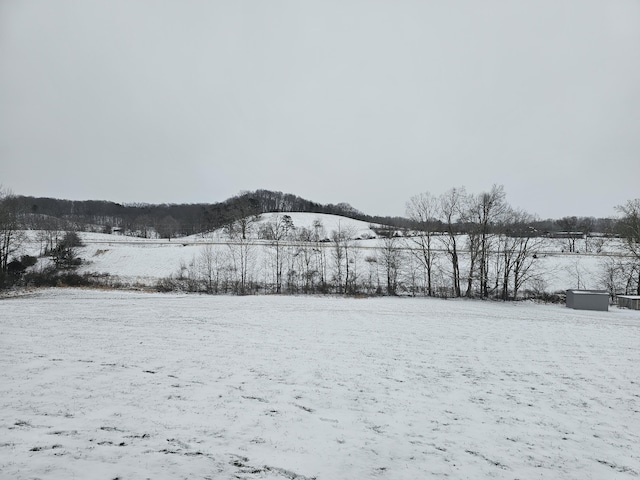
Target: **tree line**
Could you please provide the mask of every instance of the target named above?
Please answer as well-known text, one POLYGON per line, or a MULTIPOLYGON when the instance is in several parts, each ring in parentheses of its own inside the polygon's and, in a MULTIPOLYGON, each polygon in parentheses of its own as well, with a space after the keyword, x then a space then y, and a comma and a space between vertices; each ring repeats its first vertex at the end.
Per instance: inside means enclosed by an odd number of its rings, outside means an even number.
MULTIPOLYGON (((144 238, 170 238, 195 234, 218 229, 231 222, 250 215, 272 212, 302 212, 340 215, 367 222, 391 226, 402 229, 415 229, 418 225, 411 216, 397 217, 366 215, 347 203, 329 204, 319 204, 292 194, 266 190, 258 190, 250 192, 243 192, 222 202, 206 204, 151 204, 141 203, 123 204, 107 201, 92 200, 80 201, 16 195, 4 195, 3 202, 8 210, 18 213, 22 227, 35 230, 57 229, 61 230, 119 232, 144 238)), ((558 219, 530 219, 530 225, 540 232, 553 233, 569 232, 575 235, 594 232, 616 233, 616 220, 608 218, 580 217, 569 216, 558 219)), ((442 219, 435 219, 440 229, 446 227, 442 219)), ((457 227, 463 231, 466 227, 462 224, 457 227)))
POLYGON ((598 250, 601 237, 591 236, 594 231, 623 237, 628 257, 611 260, 606 272, 607 286, 611 291, 640 292, 640 270, 638 222, 639 200, 633 200, 618 208, 621 215, 619 219, 597 219, 586 217, 566 217, 552 221, 541 221, 534 216, 509 206, 503 187, 495 185, 487 192, 469 193, 463 188, 453 188, 438 197, 427 192, 411 197, 406 204, 406 217, 385 222, 381 218, 367 216, 345 204, 322 206, 293 195, 263 190, 243 193, 224 202, 210 205, 120 205, 107 202, 75 202, 0 194, 0 278, 7 285, 11 269, 27 268, 29 259, 20 259, 19 250, 27 228, 35 230, 41 256, 59 253, 67 232, 112 225, 138 235, 171 237, 179 234, 204 232, 222 229, 229 240, 225 248, 207 246, 204 258, 196 258, 171 279, 165 279, 163 289, 172 283, 212 293, 249 293, 260 291, 277 293, 402 294, 448 297, 515 298, 522 296, 523 288, 541 290, 540 273, 535 256, 548 236, 560 237, 570 253, 582 248, 598 250), (354 232, 345 227, 328 233, 320 222, 309 228, 295 226, 287 213, 295 211, 337 214, 370 222, 380 238, 376 248, 362 248, 354 232), (261 213, 280 212, 272 222, 258 222, 261 213), (167 213, 176 222, 168 233, 167 213), (183 220, 188 228, 181 230, 174 215, 183 220))
POLYGON ((4 201, 9 209, 20 213, 22 223, 25 228, 36 229, 46 229, 54 225, 58 228, 78 230, 100 230, 110 234, 114 229, 128 234, 147 238, 154 236, 169 238, 194 234, 214 230, 248 215, 277 211, 282 212, 306 212, 342 215, 360 219, 375 219, 365 215, 346 203, 324 205, 307 200, 295 195, 265 190, 258 190, 251 192, 244 192, 221 202, 206 204, 151 204, 141 203, 123 204, 107 201, 88 200, 84 201, 65 200, 49 198, 13 195, 5 195, 4 201))
MULTIPOLYGON (((310 227, 297 227, 286 213, 278 214, 267 222, 261 221, 259 214, 228 223, 223 229, 228 241, 223 245, 208 245, 175 275, 160 282, 160 290, 182 289, 212 293, 329 293, 353 295, 419 295, 435 297, 461 297, 509 299, 544 296, 544 274, 537 255, 544 250, 548 236, 535 229, 535 217, 508 205, 503 186, 494 186, 489 191, 476 194, 466 192, 464 188, 454 188, 440 196, 424 193, 408 199, 406 212, 413 225, 411 229, 380 225, 375 246, 360 238, 352 228, 344 226, 329 232, 318 219, 310 227)), ((609 283, 602 281, 613 294, 639 292, 639 257, 628 256, 608 258, 616 264, 613 272, 603 272, 603 278, 610 274, 617 276, 609 283)), ((601 238, 580 234, 584 248, 597 253, 602 246, 601 238)), ((630 208, 634 205, 636 218, 638 209, 636 200, 623 207, 625 214, 620 224, 638 225, 630 208)), ((569 252, 576 252, 576 237, 568 235, 563 239, 569 252)), ((624 237, 625 244, 637 249, 639 238, 635 236, 624 237)))

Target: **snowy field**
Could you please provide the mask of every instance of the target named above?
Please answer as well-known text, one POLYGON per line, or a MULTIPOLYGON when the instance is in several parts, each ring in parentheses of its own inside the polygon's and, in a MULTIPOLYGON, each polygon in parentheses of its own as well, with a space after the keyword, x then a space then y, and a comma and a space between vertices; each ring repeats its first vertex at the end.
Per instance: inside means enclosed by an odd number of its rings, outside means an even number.
MULTIPOLYGON (((172 239, 141 238, 114 234, 78 232, 85 245, 76 251, 83 263, 77 271, 82 274, 95 274, 106 275, 112 283, 140 287, 155 287, 160 280, 186 274, 186 268, 198 272, 198 263, 209 249, 219 274, 230 282, 237 267, 233 258, 238 252, 233 243, 222 229, 213 232, 172 239)), ((576 239, 576 250, 583 253, 569 253, 567 241, 563 239, 535 239, 536 262, 529 272, 530 279, 524 283, 520 293, 528 289, 551 293, 562 292, 569 288, 604 289, 609 288, 603 281, 608 263, 625 251, 619 240, 594 237, 588 240, 576 239)), ((358 271, 361 286, 371 272, 372 264, 365 259, 378 257, 384 242, 379 239, 369 223, 335 215, 289 212, 297 233, 305 229, 313 232, 319 224, 319 239, 329 239, 337 230, 348 234, 353 240, 350 246, 353 263, 351 272, 358 271)), ((247 277, 256 282, 274 281, 274 251, 268 240, 258 238, 257 233, 260 228, 281 218, 283 214, 266 213, 253 226, 249 237, 247 277)), ((406 287, 410 285, 412 272, 423 271, 408 248, 416 248, 415 242, 403 237, 398 243, 403 253, 400 271, 400 283, 406 287)), ((436 285, 450 286, 451 267, 440 236, 435 241, 434 277, 436 285)), ((304 244, 293 241, 292 245, 323 248, 328 279, 335 275, 335 245, 331 242, 304 244)), ((47 232, 26 231, 27 241, 17 255, 27 254, 40 257, 45 248, 40 235, 47 232)), ((468 254, 465 249, 467 238, 463 235, 457 239, 461 248, 459 255, 463 278, 468 267, 468 254)), ((383 260, 378 258, 376 277, 384 279, 383 260)), ((299 261, 292 267, 298 273, 306 268, 299 261)), ((51 262, 42 258, 37 269, 51 262)), ((289 257, 296 252, 294 248, 286 252, 289 257)), ((320 267, 314 264, 316 272, 320 267)))
POLYGON ((563 479, 623 479, 640 477, 640 312, 614 309, 607 312, 572 311, 560 306, 423 299, 349 299, 325 297, 216 297, 57 289, 38 291, 30 296, 0 300, 0 479, 193 479, 418 479, 422 478, 563 479))
MULTIPOLYGON (((81 233, 82 238, 87 242, 86 246, 79 249, 79 254, 83 259, 83 265, 79 268, 79 273, 105 273, 125 283, 155 286, 158 280, 177 274, 180 270, 181 265, 191 265, 201 256, 207 239, 197 238, 175 239, 171 242, 167 240, 152 240, 110 235, 81 233)), ((548 292, 564 291, 569 288, 584 288, 599 289, 604 288, 601 282, 604 264, 608 258, 604 255, 592 255, 563 253, 559 250, 564 243, 557 240, 547 242, 543 247, 551 253, 541 255, 536 268, 537 276, 543 279, 544 289, 548 292)), ((250 274, 252 278, 262 279, 269 268, 265 267, 270 251, 264 242, 254 247, 253 252, 255 259, 250 267, 250 274)), ((353 244, 360 249, 359 264, 360 271, 366 271, 367 266, 363 259, 368 255, 375 255, 380 245, 379 240, 364 240, 353 244)), ((223 260, 229 253, 229 246, 225 244, 212 244, 213 249, 218 252, 223 260)), ((450 267, 443 253, 439 252, 437 264, 443 271, 448 272, 450 267)), ((325 242, 326 254, 332 268, 333 246, 325 242)), ((461 251, 460 259, 464 271, 466 267, 466 253, 461 251)), ((37 246, 27 253, 38 254, 37 246)))

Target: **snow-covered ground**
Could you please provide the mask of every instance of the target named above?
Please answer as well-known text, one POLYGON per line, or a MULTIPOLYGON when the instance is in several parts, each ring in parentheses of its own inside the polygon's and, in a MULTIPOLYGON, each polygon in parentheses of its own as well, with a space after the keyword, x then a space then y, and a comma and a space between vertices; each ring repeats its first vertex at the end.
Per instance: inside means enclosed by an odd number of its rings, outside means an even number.
POLYGON ((111 479, 242 478, 251 479, 482 478, 505 479, 628 479, 640 477, 640 312, 613 308, 608 312, 573 311, 560 306, 407 298, 357 299, 281 296, 232 297, 57 289, 38 291, 29 296, 0 300, 0 479, 111 479))
MULTIPOLYGON (((91 238, 84 247, 79 250, 79 255, 84 260, 79 272, 106 273, 114 278, 130 284, 138 283, 153 286, 159 279, 178 274, 182 266, 188 266, 198 260, 207 244, 203 239, 147 240, 137 239, 129 244, 128 238, 108 236, 96 240, 95 234, 83 234, 83 239, 91 238)), ((558 252, 538 256, 536 274, 541 280, 542 288, 549 292, 563 291, 569 288, 584 288, 599 289, 603 288, 601 280, 607 256, 558 252)), ((267 246, 267 242, 257 242, 252 251, 255 257, 251 267, 251 274, 257 278, 264 278, 262 271, 270 251, 267 246)), ((360 268, 363 272, 367 266, 363 259, 375 254, 380 246, 380 240, 364 240, 353 243, 353 247, 362 251, 356 260, 361 263, 360 268)), ((223 258, 229 255, 230 250, 227 239, 211 246, 223 258)), ((450 267, 443 253, 439 253, 438 264, 446 276, 450 267)), ((322 243, 321 247, 326 249, 328 259, 333 254, 332 243, 322 243)), ((464 270, 466 258, 463 251, 460 258, 464 270)))
MULTIPOLYGON (((376 237, 375 231, 371 228, 373 224, 343 216, 330 214, 298 212, 275 212, 261 214, 256 222, 252 222, 252 227, 255 232, 268 223, 276 223, 285 215, 290 218, 294 227, 299 230, 304 228, 312 232, 316 232, 316 224, 318 227, 318 234, 323 238, 330 238, 333 232, 349 232, 353 237, 368 238, 376 237)), ((225 232, 221 229, 209 233, 193 235, 185 238, 189 240, 201 241, 203 239, 211 239, 226 240, 225 232)))
MULTIPOLYGON (((85 245, 77 251, 83 262, 79 270, 80 273, 108 274, 113 281, 131 285, 140 284, 154 287, 160 279, 184 273, 184 269, 197 264, 205 249, 212 248, 220 268, 230 270, 233 246, 224 229, 213 232, 172 239, 149 239, 113 234, 78 232, 85 245)), ((531 281, 525 284, 522 290, 531 289, 543 290, 551 293, 572 288, 604 289, 602 278, 607 255, 624 252, 619 240, 595 237, 586 242, 582 239, 576 241, 576 249, 583 253, 568 253, 568 241, 561 239, 538 239, 535 250, 538 254, 531 281)), ((347 232, 355 239, 349 247, 358 253, 350 258, 363 280, 372 264, 366 262, 366 258, 375 257, 383 244, 369 223, 335 215, 289 212, 291 219, 298 232, 304 228, 315 233, 314 223, 322 225, 318 232, 319 238, 329 239, 335 231, 347 232)), ((269 247, 269 241, 258 239, 258 230, 268 222, 274 222, 285 213, 268 213, 261 215, 260 220, 253 224, 249 239, 252 244, 248 269, 248 278, 261 281, 273 274, 273 249, 269 247)), ((436 249, 440 249, 434 268, 441 281, 450 282, 450 265, 443 250, 444 246, 437 238, 434 244, 436 249)), ((44 249, 37 232, 29 231, 27 236, 30 240, 20 254, 39 255, 44 249)), ((406 255, 402 262, 405 277, 412 271, 411 263, 417 260, 408 254, 408 248, 415 248, 415 243, 403 237, 398 243, 406 255)), ((329 271, 335 267, 332 257, 335 247, 330 241, 312 245, 324 249, 329 271)), ((459 238, 461 270, 464 277, 469 257, 464 250, 466 237, 459 238)), ((407 284, 409 280, 401 275, 401 282, 407 284)), ((328 271, 329 278, 336 272, 328 271)))

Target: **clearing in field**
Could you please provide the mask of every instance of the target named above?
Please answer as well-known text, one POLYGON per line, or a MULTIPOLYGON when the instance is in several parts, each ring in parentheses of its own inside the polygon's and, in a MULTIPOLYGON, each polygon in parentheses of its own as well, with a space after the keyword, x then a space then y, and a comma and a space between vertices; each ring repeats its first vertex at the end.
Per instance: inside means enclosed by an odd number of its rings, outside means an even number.
POLYGON ((199 478, 294 479, 539 478, 570 479, 635 478, 640 477, 640 312, 614 309, 608 312, 573 311, 559 306, 423 299, 353 299, 317 297, 218 297, 47 289, 28 297, 0 300, 0 478, 63 478, 199 478))

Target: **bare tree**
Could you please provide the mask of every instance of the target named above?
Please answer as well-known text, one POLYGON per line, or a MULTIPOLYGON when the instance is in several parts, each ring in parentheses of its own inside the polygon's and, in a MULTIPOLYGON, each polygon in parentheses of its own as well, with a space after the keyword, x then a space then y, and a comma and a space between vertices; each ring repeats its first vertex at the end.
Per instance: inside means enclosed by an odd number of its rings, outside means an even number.
POLYGON ((397 295, 398 291, 398 277, 401 269, 402 259, 402 251, 400 248, 400 239, 390 230, 383 238, 381 247, 379 249, 379 256, 386 278, 386 289, 388 295, 397 295))
POLYGON ((576 252, 576 240, 582 236, 578 230, 579 226, 579 219, 575 216, 566 216, 556 221, 559 227, 564 230, 562 233, 566 239, 569 252, 572 253, 576 252))
POLYGON ((471 224, 469 235, 469 241, 471 261, 467 292, 468 296, 472 287, 473 271, 477 259, 478 262, 479 274, 479 287, 481 297, 487 298, 489 294, 489 266, 492 240, 494 236, 493 228, 507 211, 508 207, 503 186, 494 185, 489 192, 484 192, 478 195, 468 196, 468 208, 466 212, 467 218, 471 224))
MULTIPOLYGON (((362 250, 354 243, 352 243, 348 253, 348 265, 347 285, 346 289, 348 293, 357 294, 360 290, 360 263, 362 256, 362 250)), ((355 231, 353 233, 355 236, 355 231)))
POLYGON ((590 238, 595 228, 596 222, 595 217, 582 217, 579 221, 578 229, 582 234, 584 238, 585 245, 583 246, 585 247, 584 251, 587 253, 591 251, 590 238))
POLYGON ((565 266, 564 270, 569 276, 573 285, 576 286, 572 288, 582 289, 589 288, 586 280, 592 281, 594 280, 594 276, 590 270, 582 263, 580 257, 574 257, 571 263, 565 266))
POLYGON ((25 235, 21 228, 18 208, 13 194, 5 190, 0 185, 0 288, 6 277, 8 265, 13 256, 17 255, 25 239, 25 235))
POLYGON ((273 250, 274 256, 274 265, 275 275, 276 293, 281 293, 282 291, 284 265, 287 258, 286 242, 290 241, 295 228, 292 219, 289 215, 280 215, 278 214, 270 221, 264 224, 260 231, 261 238, 268 240, 270 246, 273 250))
POLYGON ((622 216, 618 223, 619 233, 625 241, 625 247, 631 266, 630 271, 637 272, 637 276, 634 281, 636 285, 636 294, 640 296, 640 198, 636 199, 630 200, 623 205, 615 207, 622 216))
POLYGON ((427 192, 411 197, 406 206, 406 211, 409 218, 416 223, 418 229, 415 235, 408 237, 414 248, 410 248, 410 252, 419 261, 423 268, 425 276, 426 292, 428 296, 434 296, 433 285, 433 273, 436 256, 436 251, 434 247, 434 238, 437 223, 436 218, 438 214, 438 201, 436 197, 427 192))
POLYGON ((535 268, 537 257, 536 252, 541 248, 541 241, 536 232, 530 225, 536 218, 525 212, 517 210, 511 210, 505 214, 504 224, 502 228, 502 233, 498 238, 498 257, 502 259, 502 281, 501 296, 503 300, 509 299, 512 290, 512 298, 516 298, 524 283, 535 275, 535 268))
POLYGON ((371 294, 373 293, 380 294, 382 290, 380 284, 379 272, 377 256, 373 255, 367 255, 364 260, 367 266, 368 266, 366 284, 366 289, 367 293, 371 294))
POLYGON ((242 295, 249 293, 248 288, 250 283, 251 271, 253 267, 254 255, 253 246, 250 240, 250 234, 253 228, 253 223, 242 225, 242 223, 233 222, 225 227, 225 232, 231 241, 228 244, 232 265, 232 269, 235 274, 235 288, 236 292, 242 295))
POLYGON ((478 230, 478 226, 474 224, 469 225, 471 226, 467 226, 466 245, 469 260, 467 274, 467 284, 465 296, 470 297, 473 295, 473 284, 476 279, 476 269, 479 257, 480 257, 480 234, 478 230))
POLYGON ((206 286, 207 293, 214 294, 219 293, 220 283, 220 275, 223 268, 223 263, 220 250, 210 243, 203 246, 203 247, 197 259, 197 269, 200 276, 203 280, 206 286))
MULTIPOLYGON (((152 226, 153 224, 153 220, 151 216, 146 214, 136 217, 132 226, 135 231, 134 234, 143 238, 151 238, 153 230, 152 226)), ((173 232, 169 229, 160 230, 164 233, 167 233, 172 236, 173 232)), ((177 221, 174 223, 169 220, 169 223, 173 225, 174 229, 177 221)), ((154 232, 157 234, 158 232, 154 232)))
POLYGON ((304 293, 310 293, 314 291, 315 285, 315 280, 318 274, 315 262, 316 258, 314 251, 314 242, 312 230, 306 227, 298 228, 296 237, 297 243, 295 247, 294 255, 298 265, 303 284, 302 288, 304 293))
POLYGON ((331 237, 333 245, 333 251, 332 249, 334 264, 334 278, 338 293, 343 293, 343 286, 344 254, 343 244, 344 242, 344 233, 342 232, 339 223, 337 231, 333 231, 331 237))
POLYGON ((156 230, 158 234, 161 238, 167 238, 170 240, 177 235, 180 227, 179 223, 173 216, 167 215, 161 219, 159 223, 156 224, 156 230))
POLYGON ((40 242, 40 255, 44 255, 55 249, 59 241, 61 240, 65 230, 62 228, 61 223, 57 218, 50 217, 42 220, 40 223, 40 229, 36 235, 36 239, 40 242))
POLYGON ((314 245, 314 251, 316 258, 316 264, 320 282, 321 291, 326 292, 327 290, 327 267, 326 252, 324 246, 324 241, 326 237, 326 232, 321 220, 317 219, 313 221, 312 229, 313 227, 312 238, 314 245))
POLYGON ((630 272, 629 270, 630 264, 623 259, 619 259, 614 257, 606 257, 601 263, 600 285, 609 292, 611 301, 615 300, 618 293, 623 292, 624 294, 631 293, 627 291, 630 279, 635 277, 635 272, 630 272))
POLYGON ((339 221, 338 229, 333 231, 331 235, 332 245, 333 243, 334 274, 335 282, 338 293, 349 293, 354 281, 354 271, 353 264, 355 260, 352 250, 354 238, 356 231, 352 226, 343 226, 339 221))
POLYGON ((451 269, 453 292, 455 297, 461 297, 459 255, 457 242, 458 230, 457 225, 462 216, 462 210, 466 196, 465 188, 454 188, 440 196, 440 207, 439 212, 445 227, 447 235, 444 240, 445 251, 451 263, 451 269))

